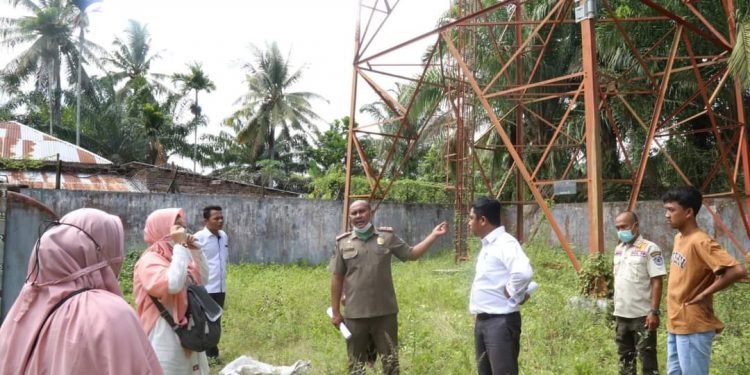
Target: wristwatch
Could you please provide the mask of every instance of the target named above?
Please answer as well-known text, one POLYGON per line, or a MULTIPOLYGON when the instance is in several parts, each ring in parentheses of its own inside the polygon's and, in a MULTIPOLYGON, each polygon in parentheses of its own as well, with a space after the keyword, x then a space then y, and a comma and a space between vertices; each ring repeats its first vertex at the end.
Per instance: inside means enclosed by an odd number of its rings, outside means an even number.
POLYGON ((659 316, 661 315, 661 310, 659 309, 652 309, 648 311, 650 312, 649 313, 654 315, 658 317, 659 316))

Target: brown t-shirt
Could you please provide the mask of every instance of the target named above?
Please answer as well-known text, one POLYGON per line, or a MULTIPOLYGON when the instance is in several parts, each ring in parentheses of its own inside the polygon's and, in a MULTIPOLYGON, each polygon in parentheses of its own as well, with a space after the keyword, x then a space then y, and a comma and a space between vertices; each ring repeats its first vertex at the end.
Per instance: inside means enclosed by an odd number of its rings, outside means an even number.
POLYGON ((675 237, 668 282, 668 294, 667 299, 668 317, 667 328, 670 333, 677 334, 687 334, 705 332, 714 330, 719 333, 724 327, 723 323, 714 314, 712 297, 710 296, 700 303, 691 305, 685 305, 714 282, 717 273, 723 269, 738 264, 736 260, 712 238, 702 230, 698 230, 686 236, 678 233, 675 237))
POLYGON ((350 319, 375 317, 397 313, 398 309, 391 271, 392 254, 404 261, 409 260, 412 248, 391 232, 390 228, 378 228, 372 237, 365 241, 361 240, 353 233, 339 237, 329 268, 335 275, 344 275, 344 293, 346 301, 344 316, 350 319))

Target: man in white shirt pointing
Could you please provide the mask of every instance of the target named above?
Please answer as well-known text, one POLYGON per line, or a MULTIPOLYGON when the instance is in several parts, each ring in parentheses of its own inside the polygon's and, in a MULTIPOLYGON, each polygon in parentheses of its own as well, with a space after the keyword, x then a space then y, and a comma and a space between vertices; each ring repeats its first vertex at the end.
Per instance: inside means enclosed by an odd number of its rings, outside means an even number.
MULTIPOLYGON (((222 208, 218 206, 208 206, 203 209, 203 214, 205 227, 194 235, 207 259, 209 268, 209 276, 206 284, 206 288, 210 296, 223 308, 225 300, 227 263, 228 253, 228 237, 223 230, 224 222, 224 218, 222 208)), ((210 358, 218 359, 219 355, 219 350, 217 346, 206 351, 206 355, 210 358)))
POLYGON ((501 223, 501 205, 498 200, 487 198, 479 198, 473 204, 470 212, 468 225, 471 232, 481 238, 482 247, 477 258, 476 272, 470 295, 470 312, 476 315, 475 332, 475 344, 478 373, 482 375, 518 375, 518 357, 520 350, 521 318, 519 306, 528 296, 526 292, 532 277, 532 270, 529 260, 517 240, 505 231, 501 223))

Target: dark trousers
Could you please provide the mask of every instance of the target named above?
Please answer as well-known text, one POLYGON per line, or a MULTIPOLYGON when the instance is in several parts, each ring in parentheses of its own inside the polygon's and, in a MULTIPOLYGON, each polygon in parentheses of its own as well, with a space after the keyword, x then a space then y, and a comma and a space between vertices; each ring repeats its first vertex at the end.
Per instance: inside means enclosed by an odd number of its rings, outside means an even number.
POLYGON ((645 375, 659 375, 657 356, 657 335, 656 331, 650 331, 645 328, 646 317, 632 318, 628 318, 616 317, 616 335, 615 340, 618 346, 619 360, 619 374, 624 375, 637 375, 636 355, 640 358, 642 367, 642 373, 645 375))
MULTIPOLYGON (((224 306, 225 298, 225 293, 209 293, 213 300, 217 302, 222 308, 223 310, 224 306)), ((207 350, 206 351, 206 355, 209 357, 215 358, 219 357, 219 351, 218 346, 216 346, 207 350)))
POLYGON ((396 314, 392 314, 372 318, 350 319, 345 319, 345 324, 352 334, 352 336, 347 342, 347 349, 349 361, 349 374, 365 374, 365 364, 371 356, 370 349, 372 344, 374 344, 376 352, 380 355, 383 366, 383 374, 395 375, 399 374, 398 349, 398 323, 396 314))
POLYGON ((477 367, 480 375, 518 375, 518 358, 520 350, 521 316, 519 312, 498 315, 490 314, 477 314, 475 329, 475 343, 477 367))

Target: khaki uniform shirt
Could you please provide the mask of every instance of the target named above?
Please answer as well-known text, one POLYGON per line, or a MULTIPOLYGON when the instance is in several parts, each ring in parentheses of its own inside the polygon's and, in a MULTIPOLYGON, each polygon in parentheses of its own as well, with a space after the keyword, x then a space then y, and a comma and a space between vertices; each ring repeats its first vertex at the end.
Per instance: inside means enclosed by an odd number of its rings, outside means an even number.
POLYGON ((628 244, 621 243, 615 248, 614 263, 614 316, 626 318, 634 318, 646 316, 651 308, 651 293, 650 282, 651 278, 665 275, 666 271, 663 256, 659 247, 655 244, 639 235, 632 243, 628 244))
POLYGON ((347 318, 369 318, 398 313, 396 297, 392 279, 391 266, 392 254, 403 261, 410 259, 412 248, 397 236, 393 234, 391 228, 376 228, 372 236, 366 241, 362 241, 353 232, 340 235, 337 239, 333 257, 329 266, 332 273, 344 276, 344 294, 346 298, 345 311, 343 315, 347 318))
POLYGON ((724 324, 717 318, 714 312, 712 296, 705 298, 700 304, 684 305, 709 287, 716 280, 716 273, 725 268, 739 264, 728 252, 704 231, 698 230, 686 236, 677 233, 675 237, 670 270, 667 295, 668 318, 667 325, 668 332, 675 334, 689 334, 710 331, 720 332, 724 328, 724 324))

